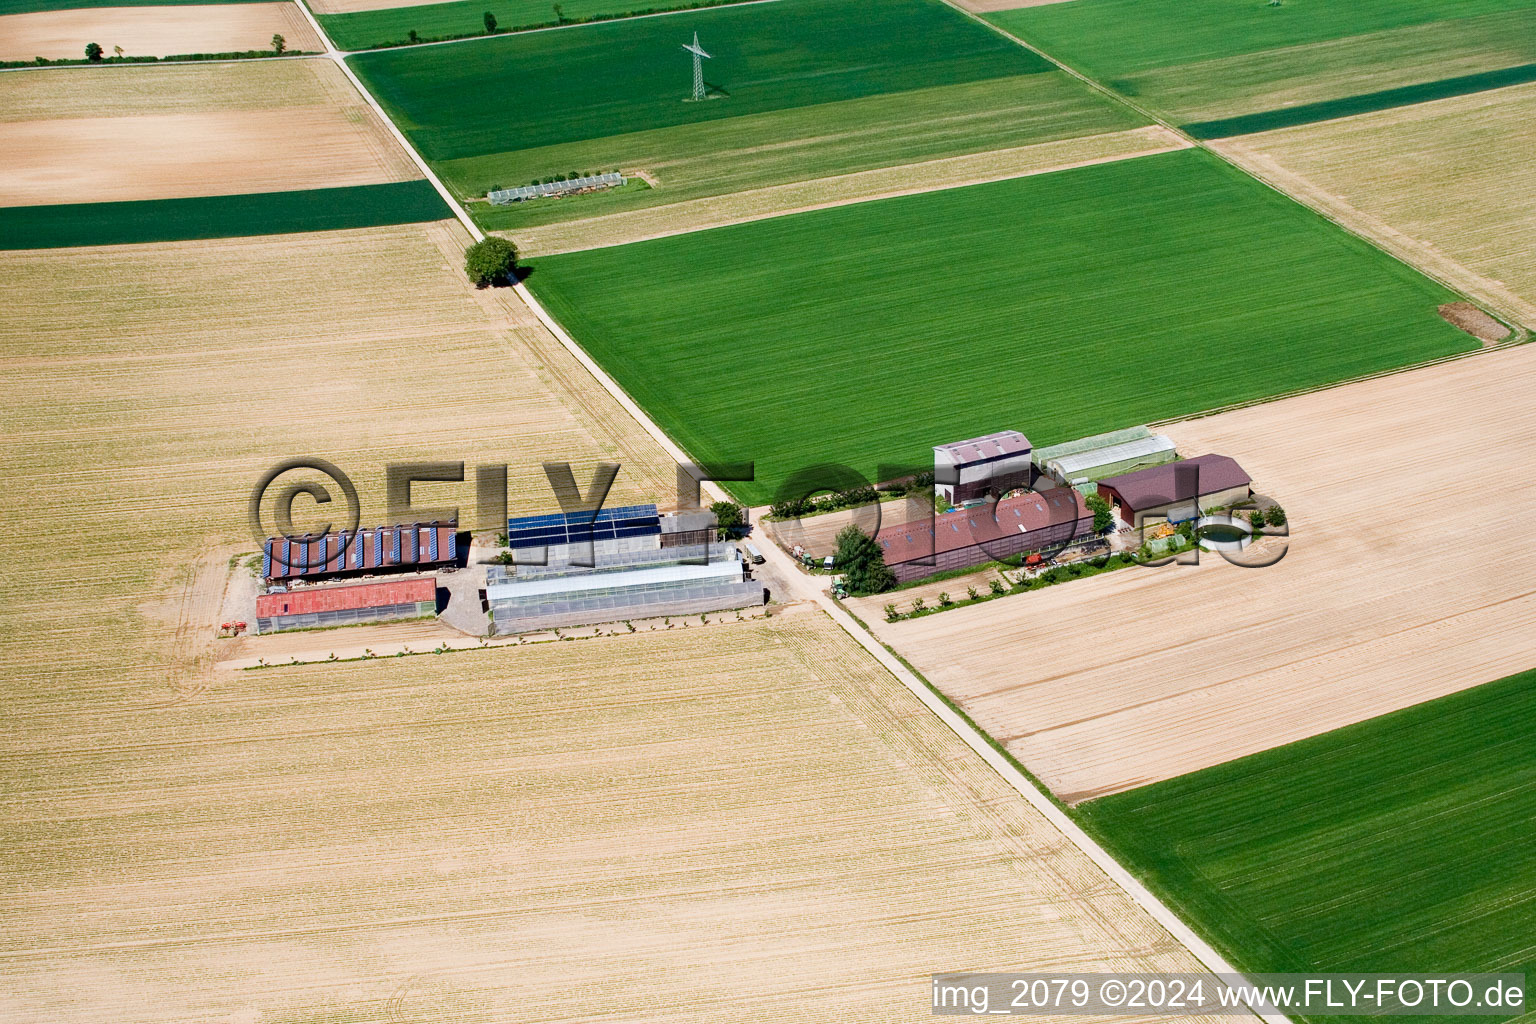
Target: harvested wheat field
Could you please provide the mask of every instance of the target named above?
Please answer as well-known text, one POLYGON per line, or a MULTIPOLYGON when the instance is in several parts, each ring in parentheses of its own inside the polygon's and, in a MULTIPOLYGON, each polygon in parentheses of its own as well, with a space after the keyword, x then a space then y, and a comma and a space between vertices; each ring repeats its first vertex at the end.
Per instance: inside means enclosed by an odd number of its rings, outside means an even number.
POLYGON ((922 1020, 930 1017, 928 973, 943 969, 1197 970, 1196 963, 855 643, 817 612, 761 622, 442 656, 226 674, 193 702, 153 708, 153 689, 105 716, 52 697, 50 737, 24 729, 7 743, 11 778, 2 886, 7 1011, 39 1020, 116 1023, 130 1004, 136 1021, 409 1021, 448 1024, 517 1020, 922 1020))
POLYGON ((295 455, 327 458, 356 480, 364 522, 383 520, 385 464, 396 461, 466 461, 469 482, 415 487, 416 505, 461 506, 465 528, 475 522, 473 465, 507 462, 512 511, 540 512, 555 502, 540 463, 569 459, 583 487, 598 460, 622 464, 611 500, 669 500, 675 487, 673 466, 507 289, 476 291, 463 280, 461 254, 469 238, 456 221, 432 224, 217 241, 0 253, 0 297, 11 312, 0 332, 7 372, 0 386, 4 457, 13 481, 0 503, 10 521, 34 524, 0 546, 0 562, 17 571, 7 587, 14 598, 0 658, 8 678, 32 681, 9 694, 9 712, 39 727, 58 705, 98 713, 90 693, 112 706, 201 685, 200 670, 217 659, 212 633, 230 555, 258 548, 245 521, 249 491, 268 468, 295 455))
MULTIPOLYGON (((373 517, 386 461, 509 460, 514 512, 550 506, 540 460, 624 463, 612 501, 667 499, 673 469, 506 291, 474 292, 455 267, 466 238, 456 222, 313 235, 73 250, 68 255, 0 252, 0 296, 16 313, 0 330, 3 459, 10 475, 0 514, 27 527, 0 543, 11 611, 0 639, 6 830, 0 840, 0 1018, 67 1022, 410 1021, 456 1024, 524 1019, 926 1019, 929 971, 978 967, 1194 969, 1193 960, 886 672, 819 613, 488 651, 242 672, 212 670, 229 643, 212 639, 229 588, 244 585, 246 489, 281 457, 319 454, 352 473, 373 517), (367 273, 315 276, 320 265, 367 268, 367 273)), ((416 502, 471 504, 471 486, 426 485, 416 502)))
POLYGON ((1216 141, 1211 146, 1268 180, 1528 326, 1536 327, 1536 168, 1529 156, 1536 148, 1536 83, 1499 89, 1314 124, 1216 141))
POLYGON ((572 221, 549 223, 504 232, 515 238, 521 253, 539 255, 601 247, 823 208, 1061 170, 1187 148, 1191 144, 1160 125, 933 160, 761 188, 572 221))
POLYGON ((271 50, 273 34, 283 34, 288 50, 318 51, 324 48, 295 3, 262 2, 200 5, 104 7, 44 11, 0 16, 0 60, 25 60, 39 56, 51 59, 81 58, 87 42, 98 42, 110 57, 119 46, 125 56, 160 56, 271 50))
POLYGON ((0 168, 0 207, 225 195, 396 182, 421 178, 419 171, 333 64, 323 60, 295 60, 196 67, 117 66, 90 70, 58 69, 5 75, 0 81, 0 147, 9 157, 0 168))
POLYGON ((1292 535, 1284 560, 1266 569, 1237 568, 1207 554, 1199 567, 1131 568, 901 623, 881 622, 879 597, 856 603, 873 628, 1065 800, 1077 801, 1165 779, 1512 674, 1536 662, 1536 551, 1524 539, 1521 516, 1536 503, 1536 419, 1531 415, 1530 382, 1536 374, 1536 347, 1522 346, 1163 428, 1187 455, 1215 451, 1235 457, 1289 514, 1292 535))

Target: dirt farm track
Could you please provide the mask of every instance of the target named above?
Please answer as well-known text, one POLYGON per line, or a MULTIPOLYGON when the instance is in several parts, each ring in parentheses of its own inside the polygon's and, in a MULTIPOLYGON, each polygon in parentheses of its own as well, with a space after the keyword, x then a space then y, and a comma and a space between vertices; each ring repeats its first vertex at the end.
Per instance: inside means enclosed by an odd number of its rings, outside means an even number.
POLYGON ((1134 568, 896 624, 883 623, 879 597, 858 602, 861 618, 1062 797, 1076 801, 1164 779, 1527 669, 1536 662, 1536 559, 1521 513, 1536 505, 1536 418, 1530 414, 1536 347, 1528 345, 1163 428, 1186 454, 1232 454, 1289 512, 1292 534, 1285 559, 1268 569, 1240 569, 1208 555, 1199 567, 1134 568))

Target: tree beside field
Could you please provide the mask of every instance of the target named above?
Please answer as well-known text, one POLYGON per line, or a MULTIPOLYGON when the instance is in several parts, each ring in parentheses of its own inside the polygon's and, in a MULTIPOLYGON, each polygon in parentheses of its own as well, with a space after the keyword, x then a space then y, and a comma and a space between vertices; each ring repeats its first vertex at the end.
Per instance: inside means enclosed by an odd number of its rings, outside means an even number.
POLYGON ((490 11, 485 11, 483 17, 484 28, 487 34, 493 34, 496 32, 498 23, 494 14, 490 11))
POLYGON ((511 242, 497 236, 490 236, 468 248, 466 252, 465 270, 469 278, 478 287, 485 287, 494 284, 510 283, 517 261, 517 253, 511 242))
POLYGON ((1101 534, 1109 530, 1113 523, 1114 517, 1110 504, 1102 497, 1095 493, 1086 497, 1085 502, 1094 515, 1093 530, 1101 534))
POLYGON ((274 33, 271 39, 272 47, 275 53, 280 55, 286 50, 286 41, 284 36, 278 33, 274 33))
POLYGON ((87 59, 92 62, 100 62, 103 58, 103 48, 99 43, 91 42, 86 45, 84 52, 87 59))
POLYGON ((837 534, 835 564, 843 572, 845 584, 850 592, 856 595, 865 595, 879 593, 889 590, 896 584, 895 576, 885 564, 883 554, 877 543, 856 526, 850 524, 837 534))
POLYGON ((745 513, 742 505, 729 501, 717 501, 710 506, 711 513, 715 514, 719 540, 726 540, 745 525, 745 513))

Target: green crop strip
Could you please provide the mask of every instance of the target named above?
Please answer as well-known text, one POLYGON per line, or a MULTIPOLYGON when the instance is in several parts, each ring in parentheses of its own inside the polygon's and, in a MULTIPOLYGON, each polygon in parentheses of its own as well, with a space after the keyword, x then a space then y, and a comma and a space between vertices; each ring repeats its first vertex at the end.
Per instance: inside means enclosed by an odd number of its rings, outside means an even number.
POLYGON ((1198 139, 1218 139, 1313 123, 1536 81, 1536 62, 1510 68, 1379 91, 1322 102, 1296 106, 1230 118, 1184 125, 1183 130, 1198 139))
POLYGON ((430 183, 419 180, 397 183, 252 194, 155 200, 0 208, 0 249, 33 249, 152 242, 331 230, 439 220, 453 215, 430 183))

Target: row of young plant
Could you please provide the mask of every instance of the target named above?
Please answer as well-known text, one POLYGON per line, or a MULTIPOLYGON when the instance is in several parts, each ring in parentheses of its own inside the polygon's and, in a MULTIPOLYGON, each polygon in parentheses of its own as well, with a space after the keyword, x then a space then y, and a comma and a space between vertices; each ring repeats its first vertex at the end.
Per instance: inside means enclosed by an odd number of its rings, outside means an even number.
POLYGON ((1011 594, 1037 590, 1058 584, 1160 559, 1190 549, 1195 543, 1193 529, 1187 524, 1170 538, 1172 542, 1159 551, 1146 544, 1136 552, 1118 553, 1058 565, 1034 576, 1022 576, 1011 584, 998 577, 990 580, 988 592, 983 593, 974 585, 968 586, 966 598, 956 599, 947 592, 941 592, 932 606, 922 597, 914 599, 909 610, 903 612, 894 602, 884 607, 886 621, 892 622, 919 617, 950 609, 984 602, 1011 594))
POLYGON ((415 29, 409 30, 405 39, 372 43, 367 48, 373 50, 515 33, 524 31, 621 19, 677 11, 699 9, 741 2, 741 0, 698 0, 698 2, 673 4, 661 7, 640 8, 619 12, 608 12, 576 17, 566 16, 560 3, 552 4, 553 18, 511 26, 502 26, 492 11, 483 12, 483 32, 469 32, 449 33, 424 37, 415 29))
POLYGON ((819 496, 781 501, 771 504, 767 518, 771 520, 803 519, 812 516, 904 497, 916 494, 929 494, 933 485, 933 473, 919 473, 907 480, 876 486, 867 485, 819 496))

